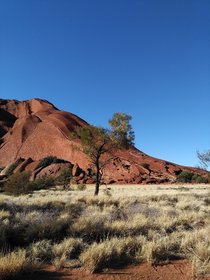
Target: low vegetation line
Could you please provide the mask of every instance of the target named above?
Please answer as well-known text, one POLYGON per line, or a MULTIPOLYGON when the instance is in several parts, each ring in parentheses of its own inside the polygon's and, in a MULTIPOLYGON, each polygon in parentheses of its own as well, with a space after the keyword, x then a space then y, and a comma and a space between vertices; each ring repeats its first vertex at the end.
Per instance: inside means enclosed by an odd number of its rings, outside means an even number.
POLYGON ((130 264, 138 264, 144 262, 148 262, 153 264, 166 263, 173 260, 182 259, 187 259, 191 260, 195 273, 201 275, 210 274, 210 185, 183 185, 171 188, 166 186, 160 186, 110 187, 108 195, 105 186, 98 197, 92 196, 92 190, 90 186, 80 190, 39 190, 25 195, 11 196, 4 194, 0 194, 0 279, 8 279, 20 277, 23 273, 34 270, 43 265, 53 265, 58 269, 65 267, 83 267, 92 273, 99 272, 107 268, 121 267, 130 264), (124 194, 129 192, 129 196, 124 194))

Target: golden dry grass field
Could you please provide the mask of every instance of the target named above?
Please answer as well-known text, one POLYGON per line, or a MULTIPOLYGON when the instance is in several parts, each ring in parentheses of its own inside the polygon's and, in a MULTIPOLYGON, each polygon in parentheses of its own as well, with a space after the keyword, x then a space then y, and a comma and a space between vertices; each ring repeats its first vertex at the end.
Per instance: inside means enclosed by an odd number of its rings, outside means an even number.
POLYGON ((40 269, 45 265, 52 265, 58 270, 64 267, 73 268, 83 268, 91 273, 100 272, 108 268, 113 268, 142 263, 159 264, 181 259, 186 259, 191 261, 195 275, 206 275, 210 273, 210 185, 188 185, 181 184, 177 185, 122 185, 102 186, 98 197, 93 196, 94 186, 88 186, 83 190, 79 190, 77 186, 73 186, 70 190, 64 190, 54 189, 39 191, 29 194, 16 197, 0 194, 0 279, 9 279, 13 276, 21 275, 25 272, 40 269))

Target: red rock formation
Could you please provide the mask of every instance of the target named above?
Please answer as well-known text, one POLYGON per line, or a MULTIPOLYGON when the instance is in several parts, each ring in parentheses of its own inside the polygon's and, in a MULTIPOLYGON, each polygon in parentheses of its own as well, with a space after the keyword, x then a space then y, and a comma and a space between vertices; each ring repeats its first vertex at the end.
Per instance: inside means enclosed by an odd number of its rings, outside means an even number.
MULTIPOLYGON (((80 171, 80 179, 84 181, 92 181, 88 175, 89 160, 82 152, 74 147, 80 144, 69 138, 70 132, 77 126, 88 126, 88 123, 71 113, 60 111, 47 101, 39 99, 34 99, 26 101, 8 100, 0 99, 0 167, 8 166, 19 158, 24 158, 27 162, 19 169, 25 169, 33 171, 37 165, 31 161, 38 161, 43 158, 51 155, 68 161, 76 167, 73 168, 74 172, 80 171), (32 160, 27 161, 30 157, 32 160)), ((169 162, 151 157, 138 150, 134 146, 128 150, 121 149, 115 152, 115 159, 109 165, 104 174, 106 182, 127 183, 141 183, 173 181, 175 178, 175 173, 180 170, 187 170, 198 173, 203 174, 201 170, 193 168, 180 166, 169 162)))

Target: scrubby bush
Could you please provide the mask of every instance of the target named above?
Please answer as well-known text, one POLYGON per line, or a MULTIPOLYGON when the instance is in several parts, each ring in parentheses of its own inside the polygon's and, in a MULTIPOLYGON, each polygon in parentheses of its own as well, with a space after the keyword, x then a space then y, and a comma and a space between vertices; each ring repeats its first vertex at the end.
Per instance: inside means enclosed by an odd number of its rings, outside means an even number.
POLYGON ((56 184, 61 185, 63 185, 64 188, 68 187, 70 184, 70 183, 72 176, 72 170, 69 168, 66 168, 62 169, 60 174, 56 179, 56 184))
POLYGON ((197 174, 195 174, 191 172, 186 171, 182 171, 179 175, 178 173, 177 180, 178 182, 189 183, 208 183, 208 178, 203 177, 197 174))
POLYGON ((198 183, 206 183, 204 184, 208 183, 208 178, 205 178, 197 174, 194 174, 192 178, 192 182, 200 184, 198 183))
POLYGON ((78 184, 77 187, 78 190, 83 191, 86 189, 86 185, 84 184, 78 184))
POLYGON ((23 172, 21 173, 17 173, 10 176, 7 182, 5 182, 4 189, 5 187, 5 192, 9 194, 16 195, 25 194, 23 193, 28 193, 29 190, 28 189, 30 174, 29 172, 23 172))
POLYGON ((178 182, 189 183, 192 181, 192 178, 194 174, 190 172, 186 171, 181 171, 181 173, 177 176, 177 180, 178 182))
POLYGON ((28 183, 28 184, 27 188, 28 192, 33 191, 35 191, 48 188, 53 186, 55 185, 55 181, 54 178, 46 176, 43 176, 43 177, 36 179, 33 181, 28 183))
POLYGON ((29 182, 30 177, 30 173, 25 171, 26 172, 18 173, 14 174, 10 176, 8 180, 5 182, 4 187, 5 192, 9 194, 16 195, 26 194, 32 192, 30 191, 34 191, 47 188, 53 186, 54 184, 54 179, 50 177, 45 176, 41 178, 39 178, 31 182, 30 180, 29 182))

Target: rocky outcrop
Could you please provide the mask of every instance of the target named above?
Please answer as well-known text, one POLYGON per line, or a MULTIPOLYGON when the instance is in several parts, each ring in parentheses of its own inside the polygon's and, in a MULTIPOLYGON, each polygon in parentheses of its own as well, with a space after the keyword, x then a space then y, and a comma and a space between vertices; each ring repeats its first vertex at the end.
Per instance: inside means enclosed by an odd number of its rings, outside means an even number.
POLYGON ((70 163, 57 163, 59 164, 53 163, 55 164, 52 164, 42 169, 37 173, 36 178, 40 178, 46 176, 58 177, 61 174, 62 170, 66 169, 70 169, 71 171, 72 167, 72 164, 70 163))
MULTIPOLYGON (((82 153, 80 149, 74 148, 80 145, 79 140, 72 140, 69 136, 73 129, 77 126, 88 126, 88 123, 77 116, 71 113, 60 111, 53 105, 46 100, 34 99, 26 101, 8 100, 0 99, 0 167, 7 167, 20 158, 26 159, 15 171, 19 171, 27 170, 32 172, 36 171, 33 175, 38 177, 46 173, 50 175, 57 174, 61 167, 58 165, 50 166, 40 171, 36 170, 37 165, 40 160, 50 155, 71 162, 73 174, 79 182, 92 182, 90 171, 90 163, 86 155, 82 153)), ((128 150, 123 149, 114 151, 114 158, 107 167, 104 173, 104 180, 108 183, 151 183, 174 182, 177 173, 181 170, 186 170, 203 175, 205 172, 196 168, 180 166, 166 161, 151 157, 133 147, 128 150)))

